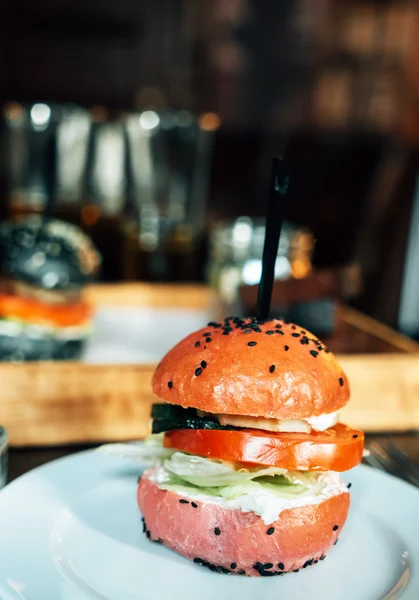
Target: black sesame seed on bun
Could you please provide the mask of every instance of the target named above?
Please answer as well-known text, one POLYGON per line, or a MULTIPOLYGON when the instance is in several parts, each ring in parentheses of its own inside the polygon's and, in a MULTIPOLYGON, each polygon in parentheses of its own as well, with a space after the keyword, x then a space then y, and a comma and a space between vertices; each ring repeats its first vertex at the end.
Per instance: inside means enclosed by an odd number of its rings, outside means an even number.
POLYGON ((78 227, 56 219, 47 219, 34 215, 24 217, 0 223, 0 271, 2 275, 8 277, 34 285, 47 290, 60 291, 82 287, 96 277, 101 263, 101 257, 89 238, 78 227))

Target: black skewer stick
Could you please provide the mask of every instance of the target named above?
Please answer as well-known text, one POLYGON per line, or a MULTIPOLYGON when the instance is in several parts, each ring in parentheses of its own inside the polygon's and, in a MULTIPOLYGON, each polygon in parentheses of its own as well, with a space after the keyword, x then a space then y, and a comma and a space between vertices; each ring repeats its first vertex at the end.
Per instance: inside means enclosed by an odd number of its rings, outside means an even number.
POLYGON ((270 312, 271 301, 274 279, 274 274, 279 242, 283 221, 283 211, 286 197, 289 185, 289 171, 286 161, 282 158, 275 157, 273 160, 270 184, 269 197, 267 209, 265 236, 262 263, 262 272, 258 290, 258 319, 263 320, 268 319, 270 312))

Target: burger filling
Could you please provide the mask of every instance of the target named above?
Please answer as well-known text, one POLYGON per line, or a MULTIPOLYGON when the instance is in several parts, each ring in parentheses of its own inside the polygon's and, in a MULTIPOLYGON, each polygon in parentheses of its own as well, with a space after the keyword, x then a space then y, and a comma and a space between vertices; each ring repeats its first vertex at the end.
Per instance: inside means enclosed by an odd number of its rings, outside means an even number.
POLYGON ((18 338, 22 336, 37 339, 46 339, 51 338, 65 340, 80 340, 88 337, 92 330, 91 322, 87 322, 82 325, 76 326, 59 327, 52 325, 40 324, 36 324, 13 318, 9 318, 5 319, 0 317, 0 336, 18 338))
POLYGON ((11 336, 18 336, 23 333, 35 337, 63 337, 67 339, 75 339, 89 335, 91 327, 91 311, 89 307, 78 299, 72 302, 50 303, 32 297, 20 296, 12 294, 0 293, 0 334, 11 336))
POLYGON ((137 459, 142 463, 154 465, 155 469, 149 470, 147 476, 162 489, 175 492, 191 501, 206 502, 229 508, 258 514, 267 525, 276 521, 283 510, 320 503, 328 498, 348 492, 347 486, 337 473, 332 471, 320 472, 300 472, 278 467, 245 466, 227 461, 210 459, 164 448, 162 435, 153 435, 142 444, 110 444, 102 447, 102 451, 115 455, 124 456, 137 459))
POLYGON ((154 447, 158 458, 158 466, 147 475, 162 489, 174 491, 188 498, 215 503, 228 507, 256 513, 267 523, 273 523, 282 511, 294 507, 321 502, 325 499, 349 491, 338 473, 354 468, 363 458, 364 434, 339 423, 337 412, 307 418, 284 421, 248 416, 214 414, 167 403, 159 403, 152 406, 152 430, 157 443, 154 447))
POLYGON ((350 469, 362 461, 364 437, 362 432, 337 423, 337 414, 324 415, 301 422, 280 422, 275 420, 212 414, 165 403, 152 406, 152 429, 154 433, 144 444, 126 445, 110 445, 111 453, 139 459, 141 463, 148 463, 156 467, 146 475, 163 490, 173 491, 193 501, 210 502, 229 508, 253 512, 261 517, 265 524, 273 523, 283 510, 321 502, 333 496, 349 492, 339 473, 350 469), (279 428, 288 423, 294 430, 274 430, 267 428, 273 425, 279 428), (314 424, 318 428, 329 423, 330 427, 322 431, 314 430, 314 424), (308 431, 297 431, 307 425, 308 431))
POLYGON ((364 433, 338 422, 338 412, 300 419, 283 421, 249 416, 214 414, 167 403, 157 403, 152 406, 152 437, 144 443, 132 445, 110 445, 111 453, 137 458, 154 466, 146 475, 163 490, 173 491, 193 501, 210 502, 228 508, 257 513, 267 525, 275 522, 283 510, 322 502, 329 498, 349 491, 339 473, 351 469, 361 462, 364 448, 364 433))
POLYGON ((236 415, 213 415, 209 413, 205 413, 198 411, 199 416, 205 416, 216 419, 222 425, 231 425, 239 427, 260 429, 268 431, 281 432, 299 432, 310 433, 312 430, 317 431, 324 431, 330 427, 334 426, 338 421, 338 411, 304 419, 282 420, 259 417, 236 415))
POLYGON ((236 470, 228 464, 199 457, 176 452, 173 456, 151 472, 150 477, 161 489, 173 491, 193 500, 201 502, 211 502, 227 508, 238 509, 244 512, 253 512, 261 517, 266 525, 276 522, 280 513, 284 510, 306 505, 319 503, 333 496, 348 492, 348 488, 337 473, 331 471, 323 473, 301 473, 272 468, 247 470, 246 469, 236 470))
POLYGON ((163 403, 153 405, 152 412, 153 424, 152 422, 153 433, 159 433, 173 429, 214 429, 249 428, 275 432, 293 432, 310 433, 314 431, 324 431, 335 425, 338 421, 338 412, 329 413, 303 419, 283 420, 241 415, 214 414, 191 408, 185 409, 179 406, 163 403))

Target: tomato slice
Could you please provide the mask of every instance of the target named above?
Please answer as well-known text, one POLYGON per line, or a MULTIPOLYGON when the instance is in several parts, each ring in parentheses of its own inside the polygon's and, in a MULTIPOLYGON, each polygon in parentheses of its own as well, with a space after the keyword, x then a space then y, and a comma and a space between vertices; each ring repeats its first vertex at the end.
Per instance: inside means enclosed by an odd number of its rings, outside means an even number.
POLYGON ((339 423, 333 427, 323 432, 301 433, 275 433, 252 429, 232 430, 174 430, 166 433, 164 437, 164 446, 197 455, 241 463, 281 467, 291 471, 303 470, 318 471, 332 470, 342 472, 350 469, 361 462, 364 448, 364 432, 351 429, 343 424, 339 423))
POLYGON ((78 302, 71 304, 50 305, 34 299, 30 299, 8 294, 0 294, 0 316, 3 318, 14 318, 24 321, 28 323, 61 327, 82 325, 90 318, 91 310, 89 306, 82 302, 78 302))

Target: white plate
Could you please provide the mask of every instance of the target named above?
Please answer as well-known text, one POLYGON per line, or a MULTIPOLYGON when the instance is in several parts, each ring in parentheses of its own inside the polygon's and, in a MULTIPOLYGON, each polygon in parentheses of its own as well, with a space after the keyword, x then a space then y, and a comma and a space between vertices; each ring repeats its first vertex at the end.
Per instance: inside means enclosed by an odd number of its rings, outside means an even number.
POLYGON ((419 490, 365 466, 361 466, 346 474, 345 480, 352 483, 352 505, 349 518, 338 543, 329 553, 326 560, 312 567, 282 577, 253 579, 213 573, 146 539, 142 531, 141 517, 136 502, 138 467, 127 460, 111 458, 90 450, 56 461, 32 471, 6 487, 0 494, 0 600, 90 600, 94 599, 125 600, 155 599, 160 600, 211 600, 215 599, 268 600, 280 599, 303 600, 392 600, 401 596, 405 600, 418 600, 419 594, 419 490))

